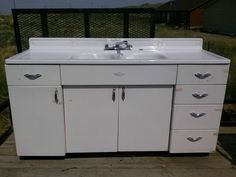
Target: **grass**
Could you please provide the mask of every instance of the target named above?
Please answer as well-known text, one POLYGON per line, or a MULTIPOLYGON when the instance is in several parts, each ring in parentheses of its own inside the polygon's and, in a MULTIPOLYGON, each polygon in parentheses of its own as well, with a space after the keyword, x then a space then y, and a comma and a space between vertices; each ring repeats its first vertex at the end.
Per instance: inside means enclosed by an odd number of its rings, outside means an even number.
MULTIPOLYGON (((0 102, 5 99, 6 99, 8 94, 7 89, 7 87, 4 67, 5 59, 6 58, 16 53, 15 40, 14 41, 13 23, 12 18, 9 16, 0 16, 0 102)), ((9 114, 9 110, 7 109, 0 114, 0 135, 1 135, 7 130, 10 125, 9 114)))
POLYGON ((9 117, 9 109, 5 109, 0 115, 0 136, 9 128, 11 123, 9 117))
POLYGON ((12 18, 9 16, 0 16, 0 101, 5 99, 6 97, 7 99, 7 86, 5 76, 5 72, 4 68, 5 58, 6 58, 16 53, 15 40, 14 41, 13 23, 12 18))

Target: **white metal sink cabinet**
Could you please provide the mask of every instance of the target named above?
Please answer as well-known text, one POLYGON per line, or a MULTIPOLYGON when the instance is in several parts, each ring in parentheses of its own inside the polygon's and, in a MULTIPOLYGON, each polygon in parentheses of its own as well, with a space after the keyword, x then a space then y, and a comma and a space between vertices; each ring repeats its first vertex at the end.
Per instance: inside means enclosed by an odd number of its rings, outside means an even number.
POLYGON ((168 151, 172 153, 188 153, 211 152, 215 150, 219 127, 229 67, 229 60, 219 56, 203 50, 202 39, 126 39, 134 48, 130 51, 126 51, 124 56, 133 56, 120 58, 104 58, 100 57, 84 58, 90 56, 114 56, 115 52, 109 51, 109 55, 103 51, 104 44, 119 41, 124 39, 88 39, 66 38, 36 38, 30 40, 30 49, 6 60, 6 71, 17 150, 18 156, 63 156, 67 153, 86 152, 146 151, 168 151))

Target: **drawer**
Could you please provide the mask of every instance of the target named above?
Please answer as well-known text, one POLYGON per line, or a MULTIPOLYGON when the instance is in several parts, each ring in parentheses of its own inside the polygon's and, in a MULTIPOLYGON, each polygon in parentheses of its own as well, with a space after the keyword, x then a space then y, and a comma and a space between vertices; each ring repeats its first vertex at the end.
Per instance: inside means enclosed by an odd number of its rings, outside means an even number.
POLYGON ((177 84, 226 84, 229 70, 229 65, 179 65, 178 68, 177 80, 177 84))
POLYGON ((221 116, 223 105, 175 105, 174 108, 172 119, 172 129, 218 129, 220 124, 221 116))
POLYGON ((169 150, 170 153, 193 153, 200 152, 198 153, 210 152, 215 151, 216 147, 217 139, 218 135, 218 131, 216 130, 172 130, 171 135, 169 150))
POLYGON ((5 64, 6 74, 8 85, 46 85, 60 85, 60 70, 59 65, 6 65, 5 64))
POLYGON ((175 91, 175 104, 222 104, 224 100, 226 85, 177 85, 175 91))
POLYGON ((63 85, 147 85, 145 84, 152 85, 156 84, 161 85, 174 85, 176 81, 176 77, 177 67, 176 65, 147 65, 143 66, 139 65, 62 65, 61 68, 61 76, 63 85))

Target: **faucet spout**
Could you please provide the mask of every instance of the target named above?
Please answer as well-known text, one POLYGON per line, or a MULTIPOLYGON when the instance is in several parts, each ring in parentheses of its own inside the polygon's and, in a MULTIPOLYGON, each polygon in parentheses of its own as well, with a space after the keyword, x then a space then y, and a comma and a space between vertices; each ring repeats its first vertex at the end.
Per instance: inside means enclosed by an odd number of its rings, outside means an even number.
POLYGON ((108 44, 105 44, 104 50, 116 50, 118 55, 122 56, 121 50, 131 50, 132 46, 132 45, 129 44, 128 41, 124 40, 125 41, 119 41, 115 43, 116 44, 110 47, 109 46, 108 44))

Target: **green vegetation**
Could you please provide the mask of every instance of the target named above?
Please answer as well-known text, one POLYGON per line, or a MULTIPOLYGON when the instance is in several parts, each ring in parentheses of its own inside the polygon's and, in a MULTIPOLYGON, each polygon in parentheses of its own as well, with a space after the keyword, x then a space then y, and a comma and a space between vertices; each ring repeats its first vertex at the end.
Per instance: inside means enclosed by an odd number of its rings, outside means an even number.
POLYGON ((7 87, 5 77, 4 62, 5 58, 6 58, 16 53, 15 42, 13 28, 13 22, 11 16, 0 16, 0 101, 6 98, 7 98, 7 87))

